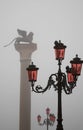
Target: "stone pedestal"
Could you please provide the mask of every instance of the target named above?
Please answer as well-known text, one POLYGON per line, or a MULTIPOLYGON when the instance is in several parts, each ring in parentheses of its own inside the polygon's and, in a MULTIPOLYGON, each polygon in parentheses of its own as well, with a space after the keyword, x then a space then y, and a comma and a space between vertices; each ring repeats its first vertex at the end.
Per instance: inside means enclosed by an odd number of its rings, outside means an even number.
POLYGON ((19 52, 20 56, 20 73, 21 71, 20 77, 21 75, 20 80, 20 114, 19 114, 20 116, 19 119, 20 117, 19 122, 19 130, 31 130, 31 88, 27 78, 28 78, 26 69, 29 65, 31 61, 31 57, 33 52, 37 49, 37 45, 34 43, 21 44, 17 43, 16 45, 15 43, 15 49, 19 52))

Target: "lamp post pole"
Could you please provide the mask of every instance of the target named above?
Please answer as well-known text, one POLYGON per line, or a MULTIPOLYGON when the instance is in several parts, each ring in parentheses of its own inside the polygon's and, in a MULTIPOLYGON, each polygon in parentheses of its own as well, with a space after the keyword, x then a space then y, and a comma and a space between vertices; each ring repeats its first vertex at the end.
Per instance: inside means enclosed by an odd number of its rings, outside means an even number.
POLYGON ((61 89, 58 89, 58 117, 57 122, 58 120, 57 129, 58 130, 63 130, 62 119, 63 121, 62 116, 62 109, 61 96, 61 89))
POLYGON ((41 126, 46 125, 47 126, 47 130, 49 130, 49 125, 52 126, 54 125, 55 119, 56 118, 55 115, 50 113, 50 109, 48 107, 46 110, 46 120, 45 118, 42 124, 41 121, 41 116, 39 114, 37 117, 38 124, 41 126))
POLYGON ((58 116, 57 121, 58 121, 57 128, 56 130, 63 130, 62 119, 63 121, 62 116, 62 91, 61 78, 62 80, 61 76, 62 78, 61 71, 61 64, 59 60, 58 66, 59 64, 58 77, 58 109, 57 118, 58 116))
POLYGON ((47 116, 47 130, 48 130, 48 124, 49 126, 48 119, 49 121, 48 117, 48 113, 47 116))
POLYGON ((28 78, 31 83, 32 91, 36 92, 37 93, 43 93, 45 92, 52 87, 54 87, 54 90, 58 92, 58 105, 57 120, 57 126, 56 130, 63 130, 62 120, 63 122, 62 115, 62 91, 63 89, 66 94, 71 94, 74 87, 76 87, 77 82, 79 75, 80 77, 82 65, 83 64, 83 60, 81 60, 78 56, 78 55, 70 61, 71 65, 71 67, 67 66, 66 69, 67 74, 63 73, 61 69, 62 61, 63 59, 64 61, 65 50, 66 46, 59 40, 59 42, 57 41, 54 42, 55 46, 54 45, 55 54, 55 58, 58 62, 58 72, 50 75, 48 80, 47 85, 45 88, 43 88, 39 85, 36 85, 35 87, 35 83, 37 80, 37 73, 39 68, 36 67, 33 63, 29 65, 26 69, 28 73, 28 78))

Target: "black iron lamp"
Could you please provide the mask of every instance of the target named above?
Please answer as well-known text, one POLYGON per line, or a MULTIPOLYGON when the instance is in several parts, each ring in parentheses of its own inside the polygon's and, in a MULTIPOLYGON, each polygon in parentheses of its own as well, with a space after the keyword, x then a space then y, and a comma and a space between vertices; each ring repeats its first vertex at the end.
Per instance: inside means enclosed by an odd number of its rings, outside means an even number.
POLYGON ((50 109, 48 107, 46 110, 46 117, 41 124, 41 116, 39 114, 37 117, 38 124, 41 126, 46 125, 47 126, 47 130, 49 129, 49 126, 53 126, 55 122, 56 118, 54 114, 50 113, 50 109))
POLYGON ((33 63, 33 61, 30 66, 29 64, 29 67, 27 69, 29 81, 31 82, 32 89, 34 92, 34 84, 37 80, 37 72, 39 68, 36 67, 33 63))
POLYGON ((63 121, 62 116, 62 91, 63 89, 66 94, 71 94, 73 89, 76 85, 78 77, 80 76, 83 62, 83 60, 81 60, 78 56, 78 55, 70 61, 71 65, 71 69, 68 65, 66 68, 66 70, 67 74, 63 73, 61 69, 62 61, 64 59, 66 46, 59 40, 59 42, 57 41, 54 42, 55 58, 58 62, 58 72, 50 75, 47 83, 47 86, 44 88, 39 85, 35 86, 35 83, 37 79, 37 72, 39 68, 38 68, 34 65, 33 64, 33 63, 27 68, 29 81, 31 82, 32 90, 37 93, 43 93, 52 87, 54 87, 54 90, 57 91, 58 91, 58 112, 57 117, 58 115, 57 122, 57 126, 56 130, 63 130, 62 119, 63 121))

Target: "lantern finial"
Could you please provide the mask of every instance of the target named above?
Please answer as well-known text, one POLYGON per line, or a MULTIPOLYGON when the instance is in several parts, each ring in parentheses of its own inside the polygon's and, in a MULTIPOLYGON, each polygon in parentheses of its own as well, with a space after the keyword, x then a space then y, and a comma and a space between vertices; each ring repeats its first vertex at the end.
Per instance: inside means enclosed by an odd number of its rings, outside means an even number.
POLYGON ((78 54, 76 54, 76 58, 78 58, 78 54))
POLYGON ((61 40, 59 40, 59 43, 61 43, 61 40))

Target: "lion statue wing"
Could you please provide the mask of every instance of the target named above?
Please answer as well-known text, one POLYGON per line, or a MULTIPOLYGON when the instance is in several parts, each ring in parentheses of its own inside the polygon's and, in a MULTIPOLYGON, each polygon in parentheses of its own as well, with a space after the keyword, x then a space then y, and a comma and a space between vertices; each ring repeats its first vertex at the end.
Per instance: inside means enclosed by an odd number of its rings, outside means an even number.
POLYGON ((22 36, 22 37, 26 37, 27 33, 25 30, 23 30, 17 29, 18 34, 22 36))

